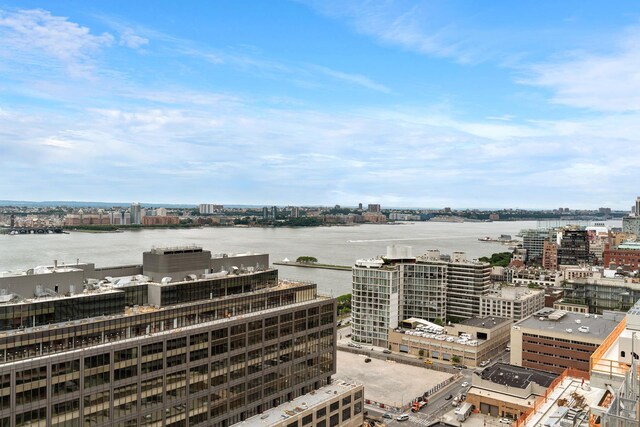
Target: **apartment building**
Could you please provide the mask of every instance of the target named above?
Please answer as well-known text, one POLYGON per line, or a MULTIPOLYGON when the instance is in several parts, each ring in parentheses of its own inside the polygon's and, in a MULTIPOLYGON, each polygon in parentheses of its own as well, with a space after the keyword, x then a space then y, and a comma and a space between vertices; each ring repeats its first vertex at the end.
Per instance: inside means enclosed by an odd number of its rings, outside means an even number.
POLYGON ((564 230, 562 233, 562 238, 557 250, 557 261, 558 265, 569 265, 590 264, 593 259, 590 250, 590 242, 588 232, 585 230, 564 230))
POLYGON ((573 368, 585 372, 589 371, 591 354, 598 348, 624 317, 624 313, 608 312, 604 315, 595 315, 583 314, 545 308, 539 311, 532 316, 517 323, 511 328, 511 364, 561 374, 566 368, 573 368))
POLYGON ((507 286, 490 290, 490 292, 480 297, 480 317, 494 317, 509 318, 515 321, 523 319, 545 307, 545 291, 540 289, 531 289, 524 287, 517 287, 507 286))
MULTIPOLYGON (((335 299, 318 296, 316 285, 278 281, 277 270, 267 268, 239 268, 214 273, 208 272, 213 262, 240 263, 232 257, 217 260, 198 247, 154 249, 147 259, 149 276, 139 275, 98 280, 85 278, 83 286, 69 285, 51 293, 41 286, 27 296, 31 282, 25 281, 0 297, 0 426, 230 426, 328 385, 335 370, 335 299), (151 279, 151 273, 169 274, 158 281, 151 279)), ((111 267, 109 271, 135 272, 136 266, 111 267)), ((86 275, 91 270, 75 269, 86 275)))
POLYGON ((388 329, 397 327, 399 320, 414 317, 432 321, 436 319, 452 319, 458 321, 478 316, 480 312, 480 297, 489 291, 491 269, 490 264, 467 260, 464 253, 456 252, 448 259, 441 256, 439 251, 430 251, 419 257, 412 256, 410 247, 389 246, 385 257, 357 261, 352 269, 353 279, 352 302, 352 332, 354 341, 385 347, 388 345, 388 329))

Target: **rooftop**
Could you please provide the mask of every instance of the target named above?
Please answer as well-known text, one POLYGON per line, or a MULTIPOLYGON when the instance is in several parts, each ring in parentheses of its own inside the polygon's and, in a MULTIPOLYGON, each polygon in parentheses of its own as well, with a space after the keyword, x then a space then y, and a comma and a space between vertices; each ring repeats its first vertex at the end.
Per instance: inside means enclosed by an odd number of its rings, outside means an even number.
POLYGON ((516 323, 514 329, 520 327, 549 332, 572 334, 576 336, 576 340, 583 339, 591 339, 604 340, 613 330, 621 320, 625 317, 625 313, 609 312, 605 315, 584 314, 551 309, 552 308, 546 308, 537 312, 531 316, 516 323))
POLYGON ((465 320, 459 324, 463 325, 482 328, 487 329, 492 329, 502 325, 505 323, 509 323, 513 321, 512 319, 503 318, 495 317, 488 317, 482 318, 478 317, 474 317, 465 320))
POLYGON ((479 375, 484 380, 488 380, 496 384, 504 385, 524 389, 532 382, 544 387, 548 387, 558 375, 534 369, 517 366, 504 363, 495 363, 482 371, 479 375))
POLYGON ((239 425, 243 427, 262 426, 270 426, 278 424, 290 417, 294 416, 316 406, 327 402, 342 393, 356 389, 359 385, 338 380, 329 385, 325 386, 278 406, 246 420, 239 425))

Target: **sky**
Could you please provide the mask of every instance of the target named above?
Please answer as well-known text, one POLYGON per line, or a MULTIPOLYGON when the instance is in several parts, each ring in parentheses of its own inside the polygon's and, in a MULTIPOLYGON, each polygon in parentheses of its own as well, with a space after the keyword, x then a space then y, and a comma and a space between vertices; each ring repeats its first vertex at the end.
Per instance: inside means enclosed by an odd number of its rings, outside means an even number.
POLYGON ((62 200, 273 205, 346 205, 380 203, 382 207, 527 208, 629 208, 640 193, 640 2, 634 1, 367 1, 363 0, 235 1, 8 1, 0 0, 0 200, 62 200))

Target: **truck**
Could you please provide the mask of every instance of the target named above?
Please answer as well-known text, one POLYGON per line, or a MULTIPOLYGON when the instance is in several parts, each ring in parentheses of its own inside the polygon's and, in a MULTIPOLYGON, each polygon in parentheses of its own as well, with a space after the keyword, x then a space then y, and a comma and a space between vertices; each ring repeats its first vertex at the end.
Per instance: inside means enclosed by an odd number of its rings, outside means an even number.
POLYGON ((426 400, 423 400, 419 401, 414 401, 412 404, 411 411, 413 412, 417 412, 425 406, 427 405, 427 401, 426 400))
POLYGON ((468 402, 465 402, 464 404, 455 410, 455 414, 458 421, 462 422, 466 420, 470 415, 473 409, 473 405, 468 402))

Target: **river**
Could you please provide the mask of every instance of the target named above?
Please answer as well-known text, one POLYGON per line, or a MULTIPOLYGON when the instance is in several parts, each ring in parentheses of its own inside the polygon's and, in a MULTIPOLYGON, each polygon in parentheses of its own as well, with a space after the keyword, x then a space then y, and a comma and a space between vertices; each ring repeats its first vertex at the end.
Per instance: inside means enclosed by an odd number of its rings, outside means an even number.
MULTIPOLYGON (((77 259, 87 262, 93 262, 99 267, 142 263, 142 253, 154 246, 176 246, 188 244, 196 244, 213 253, 269 253, 271 262, 286 258, 293 260, 302 255, 314 256, 322 263, 344 265, 352 265, 356 259, 373 257, 385 254, 387 245, 411 245, 415 256, 429 249, 439 249, 444 255, 456 251, 465 251, 471 259, 509 250, 500 243, 481 242, 477 239, 487 236, 495 238, 503 234, 510 234, 513 238, 521 229, 537 227, 537 221, 517 221, 513 222, 469 222, 462 223, 424 222, 372 225, 298 228, 239 228, 213 227, 197 229, 155 229, 114 233, 97 233, 73 232, 69 234, 37 235, 0 235, 0 271, 26 269, 39 265, 51 265, 55 259, 62 263, 75 263, 77 259)), ((278 266, 280 278, 310 281, 317 283, 320 292, 336 296, 351 292, 351 273, 347 271, 309 269, 287 266, 278 266)), ((607 225, 619 227, 621 221, 611 221, 607 225)))

